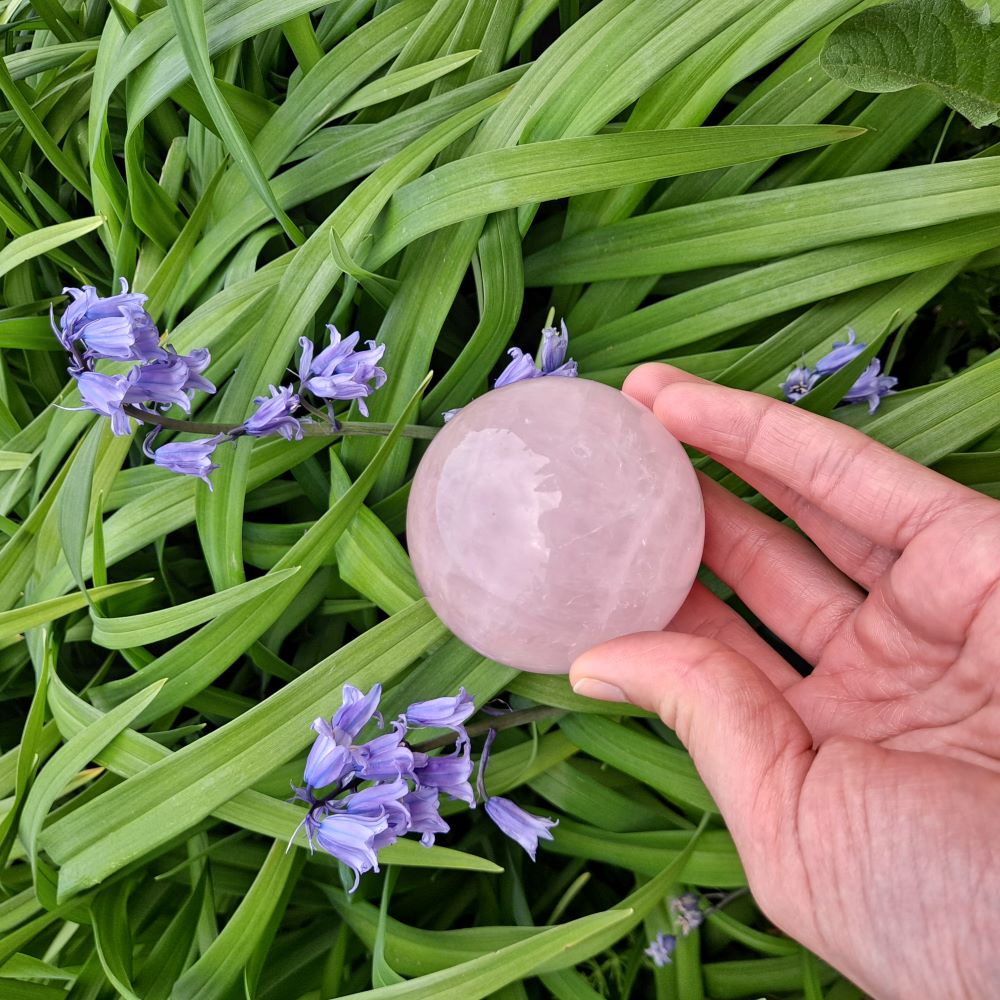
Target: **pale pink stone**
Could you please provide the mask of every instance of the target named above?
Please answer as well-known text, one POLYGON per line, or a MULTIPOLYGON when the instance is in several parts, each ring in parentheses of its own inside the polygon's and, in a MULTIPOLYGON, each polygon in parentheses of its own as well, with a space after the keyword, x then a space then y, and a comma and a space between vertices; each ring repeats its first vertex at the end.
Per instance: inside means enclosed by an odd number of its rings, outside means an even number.
POLYGON ((601 641, 637 631, 663 629, 675 614, 693 585, 703 549, 704 519, 700 486, 683 448, 645 408, 604 384, 577 378, 542 377, 489 392, 461 410, 432 441, 417 470, 409 499, 406 535, 417 578, 433 609, 456 635, 485 656, 522 669, 549 673, 566 672, 576 656, 601 641))

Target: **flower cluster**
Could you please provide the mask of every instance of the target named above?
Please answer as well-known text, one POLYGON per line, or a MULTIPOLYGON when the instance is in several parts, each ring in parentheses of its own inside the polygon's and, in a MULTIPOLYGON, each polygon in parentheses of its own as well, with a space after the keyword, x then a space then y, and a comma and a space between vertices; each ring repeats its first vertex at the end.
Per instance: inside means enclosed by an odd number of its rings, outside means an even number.
MULTIPOLYGON (((670 900, 669 909, 672 918, 682 936, 686 936, 701 925, 706 913, 702 910, 700 898, 694 893, 686 893, 670 900)), ((677 936, 659 931, 644 952, 653 962, 655 966, 660 967, 670 964, 677 944, 677 936)))
POLYGON ((142 449, 156 464, 175 472, 199 477, 211 487, 209 475, 218 465, 211 460, 217 446, 245 435, 256 437, 277 434, 289 440, 302 438, 304 420, 295 415, 303 410, 328 420, 335 430, 340 428, 333 411, 334 400, 356 400, 364 417, 369 415, 364 399, 386 382, 386 373, 378 364, 386 348, 369 341, 366 349, 358 349, 359 332, 344 339, 331 324, 329 345, 317 353, 312 340, 299 338, 302 351, 298 369, 298 387, 269 385, 269 395, 255 398, 256 411, 242 424, 194 441, 174 442, 152 449, 164 422, 157 415, 176 404, 189 414, 195 390, 213 394, 216 388, 203 374, 211 360, 209 351, 203 347, 181 356, 171 347, 161 347, 158 329, 145 307, 147 296, 131 292, 123 277, 119 294, 101 298, 92 286, 62 289, 72 300, 56 327, 53 311, 49 311, 53 330, 71 359, 68 370, 77 383, 83 407, 110 419, 114 435, 131 434, 133 418, 158 425, 147 438, 142 449), (96 361, 136 362, 125 374, 105 374, 94 370, 96 361))
MULTIPOLYGON (((825 377, 838 371, 861 354, 868 345, 856 342, 856 332, 849 327, 847 342, 834 342, 833 349, 818 360, 813 368, 803 365, 793 368, 784 383, 779 386, 787 400, 794 403, 804 397, 825 377)), ((843 397, 843 401, 848 403, 865 402, 869 403, 869 412, 874 413, 883 397, 894 392, 898 380, 894 377, 880 374, 881 364, 877 358, 872 360, 843 397)))
MULTIPOLYGON (((343 704, 331 719, 317 718, 311 726, 317 735, 306 762, 303 787, 295 787, 295 800, 305 802, 309 808, 298 829, 304 829, 311 851, 317 845, 354 871, 353 893, 364 873, 378 870, 378 851, 409 833, 419 833, 423 846, 432 846, 437 835, 451 829, 440 813, 440 795, 475 808, 477 799, 470 782, 472 772, 471 741, 464 724, 476 709, 473 700, 463 688, 458 695, 414 703, 387 728, 379 709, 382 688, 377 684, 366 694, 348 683, 343 687, 343 704), (406 740, 410 728, 446 728, 457 734, 453 751, 436 756, 411 749, 406 740), (358 736, 373 719, 383 732, 361 743, 358 736)), ((495 731, 490 730, 480 761, 477 790, 489 816, 505 834, 518 842, 534 860, 539 837, 553 839, 549 829, 554 821, 529 814, 507 799, 486 796, 482 781, 495 731)))
MULTIPOLYGON (((561 320, 559 329, 550 326, 543 329, 539 361, 538 365, 532 356, 524 353, 520 348, 513 347, 507 352, 512 359, 494 382, 494 388, 499 388, 521 381, 547 376, 575 377, 578 373, 577 363, 573 359, 566 360, 569 337, 565 322, 561 320)), ((445 412, 443 416, 446 423, 460 411, 459 407, 445 412)))
POLYGON ((102 298, 92 286, 63 289, 73 299, 64 312, 57 328, 50 308, 50 321, 57 337, 70 357, 69 373, 75 380, 85 408, 109 418, 115 435, 128 435, 132 429, 132 417, 177 405, 189 413, 195 390, 214 394, 215 386, 202 375, 210 361, 209 351, 200 348, 185 356, 160 346, 158 329, 145 309, 146 296, 129 291, 127 282, 121 278, 121 293, 102 298), (108 375, 95 371, 95 363, 101 360, 135 363, 126 374, 108 375))

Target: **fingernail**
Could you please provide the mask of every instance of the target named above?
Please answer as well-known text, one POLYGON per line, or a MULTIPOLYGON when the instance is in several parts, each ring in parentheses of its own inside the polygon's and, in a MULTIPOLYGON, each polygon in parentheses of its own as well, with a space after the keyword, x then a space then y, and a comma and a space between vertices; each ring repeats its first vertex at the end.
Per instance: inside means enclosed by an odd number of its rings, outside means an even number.
POLYGON ((624 692, 617 686, 595 678, 581 678, 574 682, 572 686, 573 691, 578 695, 598 700, 618 702, 624 702, 628 700, 624 692))

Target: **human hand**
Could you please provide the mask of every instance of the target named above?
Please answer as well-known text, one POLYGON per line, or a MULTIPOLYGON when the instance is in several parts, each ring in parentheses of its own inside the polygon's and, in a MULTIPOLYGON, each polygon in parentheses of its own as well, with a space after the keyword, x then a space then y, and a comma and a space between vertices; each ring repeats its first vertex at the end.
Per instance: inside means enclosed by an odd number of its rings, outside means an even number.
POLYGON ((676 437, 721 462, 783 510, 811 539, 755 510, 703 476, 706 515, 705 563, 764 624, 814 666, 804 679, 730 608, 698 584, 666 631, 632 635, 594 647, 575 661, 569 676, 577 693, 609 700, 621 698, 657 712, 685 744, 732 832, 755 897, 769 918, 877 998, 986 998, 1000 995, 1000 540, 1000 504, 908 460, 853 429, 763 396, 716 386, 664 365, 649 364, 631 373, 624 390, 651 410, 676 437))

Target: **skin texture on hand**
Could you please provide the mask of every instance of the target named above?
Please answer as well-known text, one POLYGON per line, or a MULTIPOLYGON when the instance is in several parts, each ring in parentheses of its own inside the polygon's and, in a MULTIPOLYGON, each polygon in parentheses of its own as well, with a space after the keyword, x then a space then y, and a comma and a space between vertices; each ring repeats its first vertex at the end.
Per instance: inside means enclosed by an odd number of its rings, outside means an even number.
POLYGON ((920 997, 974 1000, 1000 995, 1000 504, 908 460, 852 429, 769 398, 716 386, 664 365, 644 365, 630 375, 624 391, 651 409, 676 437, 727 466, 786 513, 808 537, 752 508, 703 476, 707 524, 704 562, 768 627, 814 667, 804 679, 731 609, 699 584, 666 631, 625 636, 589 651, 575 661, 569 678, 579 694, 607 698, 619 696, 658 713, 683 741, 731 829, 755 897, 768 917, 879 1000, 920 997))

